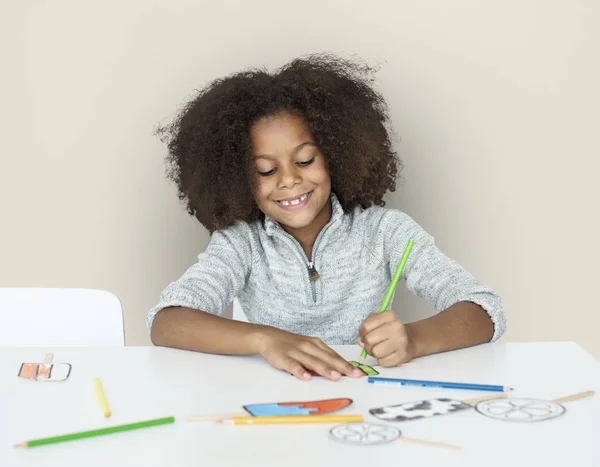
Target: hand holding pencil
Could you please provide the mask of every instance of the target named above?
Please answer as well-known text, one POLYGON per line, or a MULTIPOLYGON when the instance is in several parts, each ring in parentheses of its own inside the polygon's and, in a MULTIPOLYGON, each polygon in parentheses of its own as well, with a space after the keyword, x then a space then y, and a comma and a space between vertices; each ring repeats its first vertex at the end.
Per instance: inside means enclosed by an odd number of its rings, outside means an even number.
POLYGON ((379 366, 388 367, 394 367, 410 361, 415 356, 414 345, 411 334, 407 328, 397 317, 391 309, 386 311, 368 316, 359 329, 359 345, 364 348, 366 352, 376 358, 379 366))
POLYGON ((396 287, 402 275, 406 262, 414 244, 413 240, 409 240, 394 274, 378 312, 367 317, 359 329, 359 345, 364 348, 359 359, 361 364, 368 354, 378 359, 378 365, 386 367, 396 366, 409 361, 414 357, 414 346, 412 337, 405 326, 388 308, 396 287))

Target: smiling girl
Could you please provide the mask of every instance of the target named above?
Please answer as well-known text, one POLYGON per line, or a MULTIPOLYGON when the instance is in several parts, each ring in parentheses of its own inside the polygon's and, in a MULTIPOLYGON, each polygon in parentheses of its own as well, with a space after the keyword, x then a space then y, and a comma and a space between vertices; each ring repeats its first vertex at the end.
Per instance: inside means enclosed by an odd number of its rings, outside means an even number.
POLYGON ((168 285, 147 317, 153 344, 217 354, 259 354, 272 365, 305 380, 311 378, 307 369, 334 380, 365 375, 331 349, 330 344, 359 344, 383 366, 396 366, 417 357, 497 340, 505 332, 505 316, 499 296, 439 250, 430 235, 404 212, 384 207, 383 195, 394 188, 400 164, 390 142, 385 101, 370 85, 370 67, 326 55, 315 55, 295 60, 273 73, 262 70, 248 70, 211 82, 187 104, 172 124, 158 130, 168 144, 170 175, 188 209, 212 234, 208 247, 180 278, 168 285), (432 317, 405 324, 392 310, 376 313, 406 245, 411 238, 415 243, 402 275, 410 292, 427 300, 438 312, 432 317), (228 320, 220 316, 237 296, 250 322, 228 320))

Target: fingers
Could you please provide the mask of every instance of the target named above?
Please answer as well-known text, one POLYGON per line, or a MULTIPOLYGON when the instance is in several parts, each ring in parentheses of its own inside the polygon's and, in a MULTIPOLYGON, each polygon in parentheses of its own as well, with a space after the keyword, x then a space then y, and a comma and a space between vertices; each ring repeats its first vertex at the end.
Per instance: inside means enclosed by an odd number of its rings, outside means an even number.
POLYGON ((385 339, 373 346, 369 354, 376 358, 379 362, 384 359, 398 351, 398 346, 393 340, 389 339, 385 339))
POLYGON ((379 365, 386 367, 396 366, 411 360, 410 351, 409 338, 405 325, 390 311, 386 311, 376 315, 371 315, 364 322, 359 331, 359 344, 371 355, 377 359, 379 365))
POLYGON ((349 363, 320 339, 311 337, 298 336, 288 333, 269 340, 270 344, 260 354, 274 367, 286 371, 302 380, 311 380, 311 375, 309 370, 331 380, 339 380, 342 376, 357 377, 364 377, 365 373, 349 363))
POLYGON ((335 365, 337 370, 341 373, 350 377, 360 377, 364 376, 364 372, 361 371, 352 365, 326 344, 320 339, 316 339, 317 346, 325 351, 334 359, 330 361, 335 365))
POLYGON ((392 321, 397 320, 397 318, 391 309, 386 311, 371 314, 364 320, 359 329, 359 335, 363 335, 368 333, 386 323, 392 321))
POLYGON ((306 371, 305 367, 301 365, 298 361, 291 358, 288 358, 283 364, 281 369, 286 371, 300 379, 305 381, 311 379, 311 375, 306 371))
POLYGON ((400 365, 409 361, 410 359, 409 355, 401 350, 392 353, 383 358, 378 359, 378 365, 385 367, 394 367, 400 365))
POLYGON ((311 375, 305 370, 311 370, 326 378, 333 380, 338 380, 345 375, 351 377, 360 377, 364 376, 364 372, 356 368, 331 349, 324 344, 320 339, 312 338, 304 341, 295 347, 288 350, 285 362, 282 366, 282 368, 303 380, 310 379, 311 375))
POLYGON ((383 326, 379 327, 365 335, 360 339, 363 345, 363 347, 371 356, 377 357, 374 352, 374 347, 392 337, 392 331, 389 326, 383 326))
POLYGON ((363 377, 364 373, 349 363, 332 349, 325 344, 319 339, 313 339, 313 342, 306 342, 300 349, 310 360, 311 364, 310 368, 327 377, 321 370, 325 372, 329 372, 332 378, 337 379, 343 375, 351 377, 363 377))
POLYGON ((384 328, 387 324, 395 322, 400 322, 391 310, 388 310, 380 313, 369 315, 362 324, 359 329, 359 333, 358 344, 370 353, 369 349, 384 338, 379 334, 369 335, 379 329, 384 328), (368 339, 367 336, 371 336, 368 339))
POLYGON ((294 358, 297 359, 300 364, 306 368, 313 370, 322 376, 331 380, 339 380, 342 376, 341 372, 338 371, 335 366, 324 360, 313 355, 307 354, 303 352, 294 353, 294 358))
POLYGON ((402 345, 405 340, 405 333, 404 326, 399 320, 395 319, 395 320, 387 322, 367 333, 363 335, 359 338, 359 343, 367 352, 369 354, 377 358, 382 358, 388 355, 402 345), (393 345, 391 348, 387 345, 383 346, 378 346, 389 339, 393 345))

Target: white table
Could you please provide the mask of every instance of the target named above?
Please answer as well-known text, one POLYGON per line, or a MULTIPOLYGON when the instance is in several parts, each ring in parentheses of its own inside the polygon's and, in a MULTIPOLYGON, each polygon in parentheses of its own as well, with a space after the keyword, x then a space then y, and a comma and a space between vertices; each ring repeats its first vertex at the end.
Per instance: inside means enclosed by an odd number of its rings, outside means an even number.
MULTIPOLYGON (((568 408, 564 416, 548 421, 526 424, 495 421, 472 410, 396 424, 405 436, 462 445, 460 452, 399 442, 376 446, 350 446, 329 439, 330 425, 223 426, 208 422, 187 422, 188 415, 240 412, 243 404, 349 397, 355 402, 340 413, 361 413, 367 421, 382 423, 367 412, 369 408, 432 397, 472 398, 491 394, 482 392, 367 384, 367 378, 332 382, 319 377, 305 383, 274 369, 259 358, 215 356, 164 348, 142 347, 103 348, 60 348, 0 347, 0 466, 218 466, 401 466, 494 466, 555 465, 600 466, 600 395, 564 405, 568 408), (11 445, 30 439, 173 415, 177 423, 30 449, 15 449, 11 445), (74 366, 70 378, 64 383, 42 383, 16 378, 20 363, 42 361, 46 352, 54 352, 54 362, 69 362, 74 366), (92 384, 93 376, 101 377, 114 416, 107 420, 101 414, 92 384)), ((590 389, 600 391, 600 363, 572 342, 550 343, 495 343, 418 359, 411 365, 393 369, 381 369, 381 376, 476 382, 514 386, 514 397, 553 398, 590 389)), ((346 359, 358 359, 358 347, 335 347, 346 359)))

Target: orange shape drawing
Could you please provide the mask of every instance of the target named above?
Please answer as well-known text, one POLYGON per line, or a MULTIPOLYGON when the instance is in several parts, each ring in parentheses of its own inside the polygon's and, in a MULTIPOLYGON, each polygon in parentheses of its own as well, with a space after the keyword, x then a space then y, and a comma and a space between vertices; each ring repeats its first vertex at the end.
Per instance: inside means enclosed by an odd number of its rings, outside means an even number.
POLYGON ((314 401, 294 402, 288 402, 257 404, 245 405, 243 408, 253 416, 279 416, 302 415, 310 416, 311 415, 319 415, 334 412, 342 409, 348 406, 352 403, 352 399, 346 398, 331 399, 314 401))

